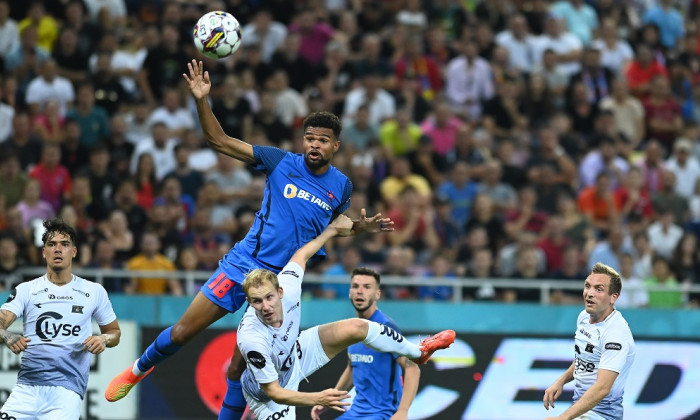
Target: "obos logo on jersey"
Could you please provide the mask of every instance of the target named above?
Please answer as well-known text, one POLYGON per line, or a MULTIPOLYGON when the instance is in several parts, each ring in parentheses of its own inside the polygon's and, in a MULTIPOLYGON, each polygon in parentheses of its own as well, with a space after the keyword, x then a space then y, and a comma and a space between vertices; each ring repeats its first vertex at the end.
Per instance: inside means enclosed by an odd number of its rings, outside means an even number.
POLYGON ((54 322, 63 318, 63 316, 55 312, 46 312, 38 316, 36 323, 36 334, 42 341, 46 342, 56 338, 59 336, 78 336, 81 330, 79 325, 66 324, 54 322))
POLYGON ((284 188, 284 197, 290 199, 295 198, 299 198, 317 205, 325 210, 330 211, 332 210, 330 204, 324 201, 320 198, 303 189, 299 188, 292 184, 286 184, 284 188))

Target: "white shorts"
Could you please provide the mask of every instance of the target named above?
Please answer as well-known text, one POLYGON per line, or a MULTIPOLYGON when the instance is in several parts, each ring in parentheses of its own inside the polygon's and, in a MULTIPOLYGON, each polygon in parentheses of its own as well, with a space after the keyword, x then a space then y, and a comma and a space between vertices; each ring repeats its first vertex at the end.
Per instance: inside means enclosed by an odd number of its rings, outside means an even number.
POLYGON ((5 403, 0 410, 0 418, 11 420, 78 420, 80 416, 82 401, 81 397, 75 392, 59 386, 44 386, 21 384, 16 384, 5 403))
POLYGON ((578 417, 577 417, 573 420, 605 420, 605 417, 602 416, 595 412, 591 410, 587 412, 578 417))
MULTIPOLYGON (((319 327, 317 326, 308 329, 301 332, 298 339, 295 353, 297 357, 293 359, 292 370, 288 382, 283 388, 296 391, 301 381, 305 379, 330 361, 324 350, 320 340, 318 331, 319 327)), ((254 412, 258 420, 283 420, 296 419, 295 411, 295 407, 291 406, 278 404, 271 400, 267 402, 261 402, 257 401, 244 391, 245 398, 249 406, 250 410, 254 412)))

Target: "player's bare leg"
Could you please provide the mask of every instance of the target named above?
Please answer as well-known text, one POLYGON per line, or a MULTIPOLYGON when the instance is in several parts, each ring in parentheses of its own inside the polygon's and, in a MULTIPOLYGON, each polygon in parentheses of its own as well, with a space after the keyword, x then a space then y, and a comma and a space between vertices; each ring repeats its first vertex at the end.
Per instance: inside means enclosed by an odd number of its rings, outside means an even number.
POLYGON ((244 413, 246 406, 246 402, 243 396, 240 380, 243 373, 246 367, 245 361, 236 344, 227 372, 227 390, 219 415, 218 420, 240 419, 244 413))
POLYGON ((330 359, 351 345, 360 342, 378 351, 395 353, 405 356, 419 364, 425 364, 435 351, 449 347, 454 341, 456 335, 453 330, 446 330, 422 341, 420 345, 408 342, 399 332, 385 325, 357 318, 353 318, 322 325, 319 328, 319 338, 326 354, 330 359))
POLYGON ((176 353, 181 347, 206 328, 229 312, 215 304, 200 292, 195 297, 185 312, 176 324, 162 331, 156 339, 133 365, 128 367, 112 380, 105 391, 105 398, 112 402, 117 401, 125 397, 132 388, 153 370, 154 366, 176 353))

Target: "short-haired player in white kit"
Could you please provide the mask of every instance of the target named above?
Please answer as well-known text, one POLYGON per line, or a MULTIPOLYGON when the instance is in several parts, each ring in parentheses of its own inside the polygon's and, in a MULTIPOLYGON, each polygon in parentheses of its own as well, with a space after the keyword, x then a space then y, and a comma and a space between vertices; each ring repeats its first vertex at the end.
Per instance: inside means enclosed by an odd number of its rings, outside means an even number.
POLYGON ((121 331, 110 301, 102 285, 83 279, 72 274, 72 260, 77 254, 75 230, 60 219, 51 219, 44 222, 43 246, 42 254, 47 264, 47 271, 45 275, 17 286, 0 309, 0 341, 16 354, 24 351, 16 384, 5 403, 0 409, 0 419, 79 420, 83 396, 86 392, 89 372, 90 354, 100 354, 108 347, 114 347, 119 343, 121 331), (23 334, 11 333, 6 329, 19 317, 23 317, 23 334), (92 335, 92 320, 93 316, 100 327, 101 335, 92 335))
POLYGON ((551 419, 607 420, 623 418, 623 401, 624 385, 635 357, 635 345, 630 328, 620 312, 615 309, 614 304, 620 294, 622 287, 620 275, 613 268, 598 262, 585 280, 583 294, 585 309, 578 315, 575 337, 575 360, 566 372, 545 391, 543 402, 547 410, 561 394, 565 384, 574 380, 574 404, 559 416, 551 419))
POLYGON ((298 250, 283 269, 278 276, 268 270, 258 269, 251 271, 243 281, 243 289, 250 306, 246 311, 238 327, 237 343, 248 367, 241 378, 245 399, 258 420, 285 419, 295 419, 295 406, 307 406, 322 405, 342 412, 349 403, 341 401, 348 397, 347 391, 332 389, 311 393, 297 391, 300 382, 330 361, 330 359, 351 345, 360 342, 378 351, 395 353, 407 357, 420 364, 426 363, 435 350, 448 347, 455 340, 455 332, 451 330, 444 331, 422 341, 420 345, 408 342, 402 335, 387 326, 359 318, 347 319, 310 328, 299 333, 301 286, 306 263, 331 237, 349 235, 353 221, 341 214, 317 237, 298 250))

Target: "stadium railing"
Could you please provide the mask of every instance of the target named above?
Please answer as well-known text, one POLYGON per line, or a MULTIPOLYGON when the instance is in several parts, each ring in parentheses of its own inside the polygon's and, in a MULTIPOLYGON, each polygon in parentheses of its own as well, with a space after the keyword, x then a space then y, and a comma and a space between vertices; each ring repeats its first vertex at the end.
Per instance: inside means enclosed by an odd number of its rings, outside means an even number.
MULTIPOLYGON (((549 305, 551 292, 556 290, 577 291, 582 291, 583 277, 580 281, 549 279, 541 279, 531 280, 507 278, 456 278, 452 277, 392 276, 382 276, 382 286, 405 286, 409 287, 428 286, 446 286, 454 288, 451 301, 460 302, 464 299, 463 288, 469 288, 478 289, 485 286, 496 289, 539 290, 539 303, 549 305)), ((175 278, 184 282, 186 295, 194 295, 198 289, 196 285, 205 282, 211 275, 211 271, 139 271, 119 269, 110 270, 91 268, 74 268, 74 274, 101 284, 108 278, 114 278, 126 281, 131 278, 175 278)), ((0 282, 6 290, 21 282, 44 275, 47 270, 43 267, 24 267, 8 275, 0 275, 0 282)), ((640 290, 669 292, 696 293, 700 294, 700 285, 679 284, 677 289, 672 289, 662 286, 647 287, 637 284, 625 287, 623 282, 623 291, 635 291, 640 290)), ((347 275, 322 275, 310 273, 304 276, 304 284, 338 284, 347 285, 349 280, 347 275)))

